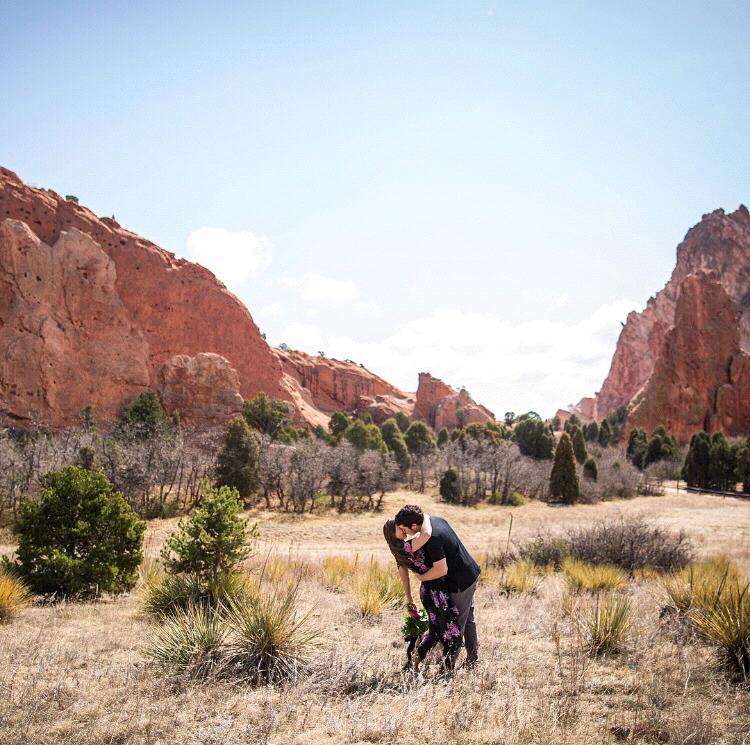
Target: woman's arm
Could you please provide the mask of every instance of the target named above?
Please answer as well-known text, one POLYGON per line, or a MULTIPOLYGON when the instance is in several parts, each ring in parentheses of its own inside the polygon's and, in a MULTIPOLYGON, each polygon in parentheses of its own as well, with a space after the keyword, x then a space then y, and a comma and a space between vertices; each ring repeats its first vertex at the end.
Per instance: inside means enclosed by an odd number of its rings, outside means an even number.
POLYGON ((429 515, 425 515, 421 529, 418 537, 411 539, 411 545, 412 551, 416 551, 422 548, 428 541, 432 535, 432 527, 429 515))
POLYGON ((405 566, 398 565, 398 573, 404 588, 406 599, 408 604, 412 605, 414 604, 413 600, 411 587, 409 574, 409 570, 405 566))

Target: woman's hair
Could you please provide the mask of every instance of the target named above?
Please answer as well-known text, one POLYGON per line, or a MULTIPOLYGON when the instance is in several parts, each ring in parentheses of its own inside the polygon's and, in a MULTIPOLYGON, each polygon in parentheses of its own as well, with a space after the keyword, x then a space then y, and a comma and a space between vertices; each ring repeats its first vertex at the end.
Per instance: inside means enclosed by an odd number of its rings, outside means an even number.
POLYGON ((383 529, 383 534, 390 550, 399 566, 403 566, 409 568, 413 568, 409 555, 404 546, 404 541, 398 538, 396 534, 396 521, 392 519, 385 522, 383 529))

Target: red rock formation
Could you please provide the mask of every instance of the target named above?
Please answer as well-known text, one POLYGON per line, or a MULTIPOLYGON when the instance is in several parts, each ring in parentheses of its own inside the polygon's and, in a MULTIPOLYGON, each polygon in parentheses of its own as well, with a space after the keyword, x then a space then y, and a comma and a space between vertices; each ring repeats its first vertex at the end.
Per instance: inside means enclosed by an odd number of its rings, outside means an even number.
POLYGON ((376 423, 380 423, 399 412, 411 415, 414 407, 414 394, 403 392, 354 362, 334 360, 321 356, 314 357, 299 351, 277 350, 285 372, 297 381, 302 389, 309 392, 312 404, 322 412, 329 414, 339 410, 357 414, 370 413, 376 423))
POLYGON ((243 399, 239 391, 240 386, 238 374, 225 358, 213 353, 201 353, 192 357, 187 355, 175 355, 160 368, 158 390, 161 401, 167 411, 178 414, 184 424, 197 428, 222 424, 242 412, 243 399))
POLYGON ((457 392, 451 387, 428 373, 420 373, 414 413, 415 418, 424 419, 436 432, 446 426, 450 430, 463 424, 494 422, 494 414, 489 410, 473 401, 465 389, 457 392))
POLYGON ((661 423, 682 442, 689 440, 693 433, 702 429, 709 432, 721 430, 730 436, 750 431, 750 358, 740 348, 739 307, 723 286, 717 274, 700 271, 683 279, 676 306, 674 325, 665 335, 651 374, 631 405, 626 430, 638 427, 650 432, 661 423))
POLYGON ((722 209, 703 216, 702 221, 690 229, 677 249, 677 262, 671 278, 664 289, 648 300, 647 306, 641 313, 631 312, 620 334, 608 376, 596 398, 596 414, 599 419, 606 417, 620 406, 627 405, 646 382, 652 372, 666 334, 675 322, 675 311, 681 283, 688 275, 701 270, 714 271, 728 293, 740 306, 740 344, 745 351, 750 351, 750 215, 746 207, 741 205, 737 211, 727 215, 722 209))

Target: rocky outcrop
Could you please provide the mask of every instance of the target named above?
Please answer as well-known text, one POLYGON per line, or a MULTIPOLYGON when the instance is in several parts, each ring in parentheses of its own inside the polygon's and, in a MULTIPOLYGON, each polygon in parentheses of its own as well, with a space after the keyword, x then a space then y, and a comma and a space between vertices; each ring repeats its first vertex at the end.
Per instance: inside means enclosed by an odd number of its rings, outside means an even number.
POLYGON ((628 417, 627 430, 637 427, 650 432, 661 423, 681 441, 686 442, 697 430, 722 431, 731 436, 750 431, 750 368, 748 355, 740 349, 739 306, 726 290, 717 274, 702 271, 688 276, 682 281, 676 306, 674 324, 664 336, 651 375, 632 403, 628 417))
POLYGON ((423 372, 419 374, 419 382, 414 410, 414 416, 427 422, 436 432, 444 427, 451 429, 467 424, 476 423, 485 423, 494 421, 494 414, 483 406, 476 403, 464 388, 457 392, 443 381, 423 372))
POLYGON ((296 380, 301 388, 309 393, 312 404, 322 412, 329 414, 339 410, 357 414, 369 413, 375 422, 380 423, 401 411, 411 417, 415 402, 414 394, 403 392, 355 362, 335 360, 321 356, 311 356, 299 351, 277 350, 285 372, 296 380))
POLYGON ((177 355, 168 360, 160 369, 158 390, 159 396, 166 410, 180 416, 181 422, 193 428, 203 428, 222 424, 242 412, 243 399, 240 393, 239 377, 236 371, 224 357, 213 353, 200 353, 194 356, 177 355))
POLYGON ((670 280, 662 290, 649 300, 643 312, 630 312, 620 335, 608 375, 596 397, 596 418, 602 419, 623 405, 627 406, 647 381, 652 372, 666 335, 675 322, 675 312, 682 282, 688 276, 699 271, 713 271, 728 294, 739 306, 740 347, 750 352, 750 213, 742 204, 737 211, 727 214, 720 209, 703 216, 702 221, 690 229, 677 249, 677 263, 670 280))

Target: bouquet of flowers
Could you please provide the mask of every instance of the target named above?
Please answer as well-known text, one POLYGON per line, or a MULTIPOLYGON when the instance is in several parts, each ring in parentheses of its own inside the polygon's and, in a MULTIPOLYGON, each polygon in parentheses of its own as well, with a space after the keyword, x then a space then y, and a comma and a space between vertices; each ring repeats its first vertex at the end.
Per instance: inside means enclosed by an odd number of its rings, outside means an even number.
POLYGON ((429 626, 428 615, 424 609, 418 610, 415 605, 410 605, 407 610, 404 617, 404 622, 402 628, 402 632, 404 639, 408 641, 417 639, 428 630, 429 626))

